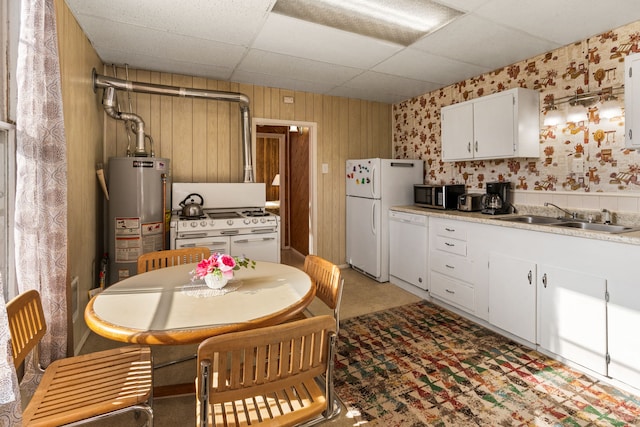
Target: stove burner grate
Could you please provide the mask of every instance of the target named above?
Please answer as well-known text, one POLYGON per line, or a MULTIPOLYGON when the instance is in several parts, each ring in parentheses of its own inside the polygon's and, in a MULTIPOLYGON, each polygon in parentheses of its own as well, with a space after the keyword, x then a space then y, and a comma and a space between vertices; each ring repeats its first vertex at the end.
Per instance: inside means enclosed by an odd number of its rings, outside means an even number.
POLYGON ((246 211, 241 212, 245 215, 249 217, 260 217, 269 216, 270 214, 271 213, 260 210, 249 210, 247 211, 246 211))
POLYGON ((194 216, 189 216, 181 215, 179 216, 179 220, 191 220, 206 219, 206 215, 202 214, 204 215, 194 216))

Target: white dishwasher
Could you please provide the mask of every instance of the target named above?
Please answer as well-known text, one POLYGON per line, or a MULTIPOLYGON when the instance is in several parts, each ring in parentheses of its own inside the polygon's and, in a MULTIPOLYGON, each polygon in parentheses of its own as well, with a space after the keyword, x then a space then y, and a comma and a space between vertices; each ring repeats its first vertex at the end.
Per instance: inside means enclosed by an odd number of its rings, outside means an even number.
POLYGON ((428 291, 428 270, 427 266, 428 242, 428 217, 424 215, 389 210, 389 245, 390 263, 389 268, 390 282, 399 285, 398 280, 428 291))

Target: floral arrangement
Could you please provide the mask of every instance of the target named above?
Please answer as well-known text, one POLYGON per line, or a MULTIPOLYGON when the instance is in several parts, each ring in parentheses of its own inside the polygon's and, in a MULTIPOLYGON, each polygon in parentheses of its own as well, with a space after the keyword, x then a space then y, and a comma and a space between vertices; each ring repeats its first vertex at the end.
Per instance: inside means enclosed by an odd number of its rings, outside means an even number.
POLYGON ((195 274, 194 278, 204 278, 209 275, 216 276, 220 278, 229 280, 233 278, 233 272, 240 269, 241 267, 248 268, 255 268, 255 261, 249 259, 244 257, 234 257, 227 254, 213 253, 210 257, 201 261, 197 264, 196 269, 191 273, 195 274))

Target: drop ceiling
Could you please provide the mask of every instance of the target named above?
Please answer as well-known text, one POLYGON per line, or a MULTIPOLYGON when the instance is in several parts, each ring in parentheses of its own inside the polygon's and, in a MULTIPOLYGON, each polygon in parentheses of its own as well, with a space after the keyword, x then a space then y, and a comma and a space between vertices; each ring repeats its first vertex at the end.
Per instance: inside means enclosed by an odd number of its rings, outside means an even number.
MULTIPOLYGON (((131 68, 204 77, 219 80, 390 103, 396 103, 590 37, 640 19, 639 0, 437 0, 440 4, 464 12, 449 23, 406 46, 289 17, 272 11, 276 0, 134 0, 65 0, 68 6, 105 64, 127 65, 131 68)), ((391 0, 379 0, 387 4, 398 4, 391 0)))

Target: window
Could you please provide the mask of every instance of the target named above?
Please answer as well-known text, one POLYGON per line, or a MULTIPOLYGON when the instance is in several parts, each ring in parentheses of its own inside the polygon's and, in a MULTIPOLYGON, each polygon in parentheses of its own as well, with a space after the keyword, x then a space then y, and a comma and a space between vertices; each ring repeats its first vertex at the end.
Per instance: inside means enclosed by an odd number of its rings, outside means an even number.
POLYGON ((3 288, 5 301, 16 295, 17 291, 15 278, 13 242, 13 212, 15 188, 15 134, 13 126, 4 122, 0 122, 0 274, 2 278, 3 288))
POLYGON ((15 199, 15 127, 10 123, 12 116, 11 111, 15 111, 17 88, 16 89, 15 69, 17 61, 17 45, 19 29, 20 0, 0 1, 0 147, 0 274, 2 278, 4 296, 6 301, 17 294, 17 286, 15 278, 15 273, 13 231, 13 218, 15 199))

